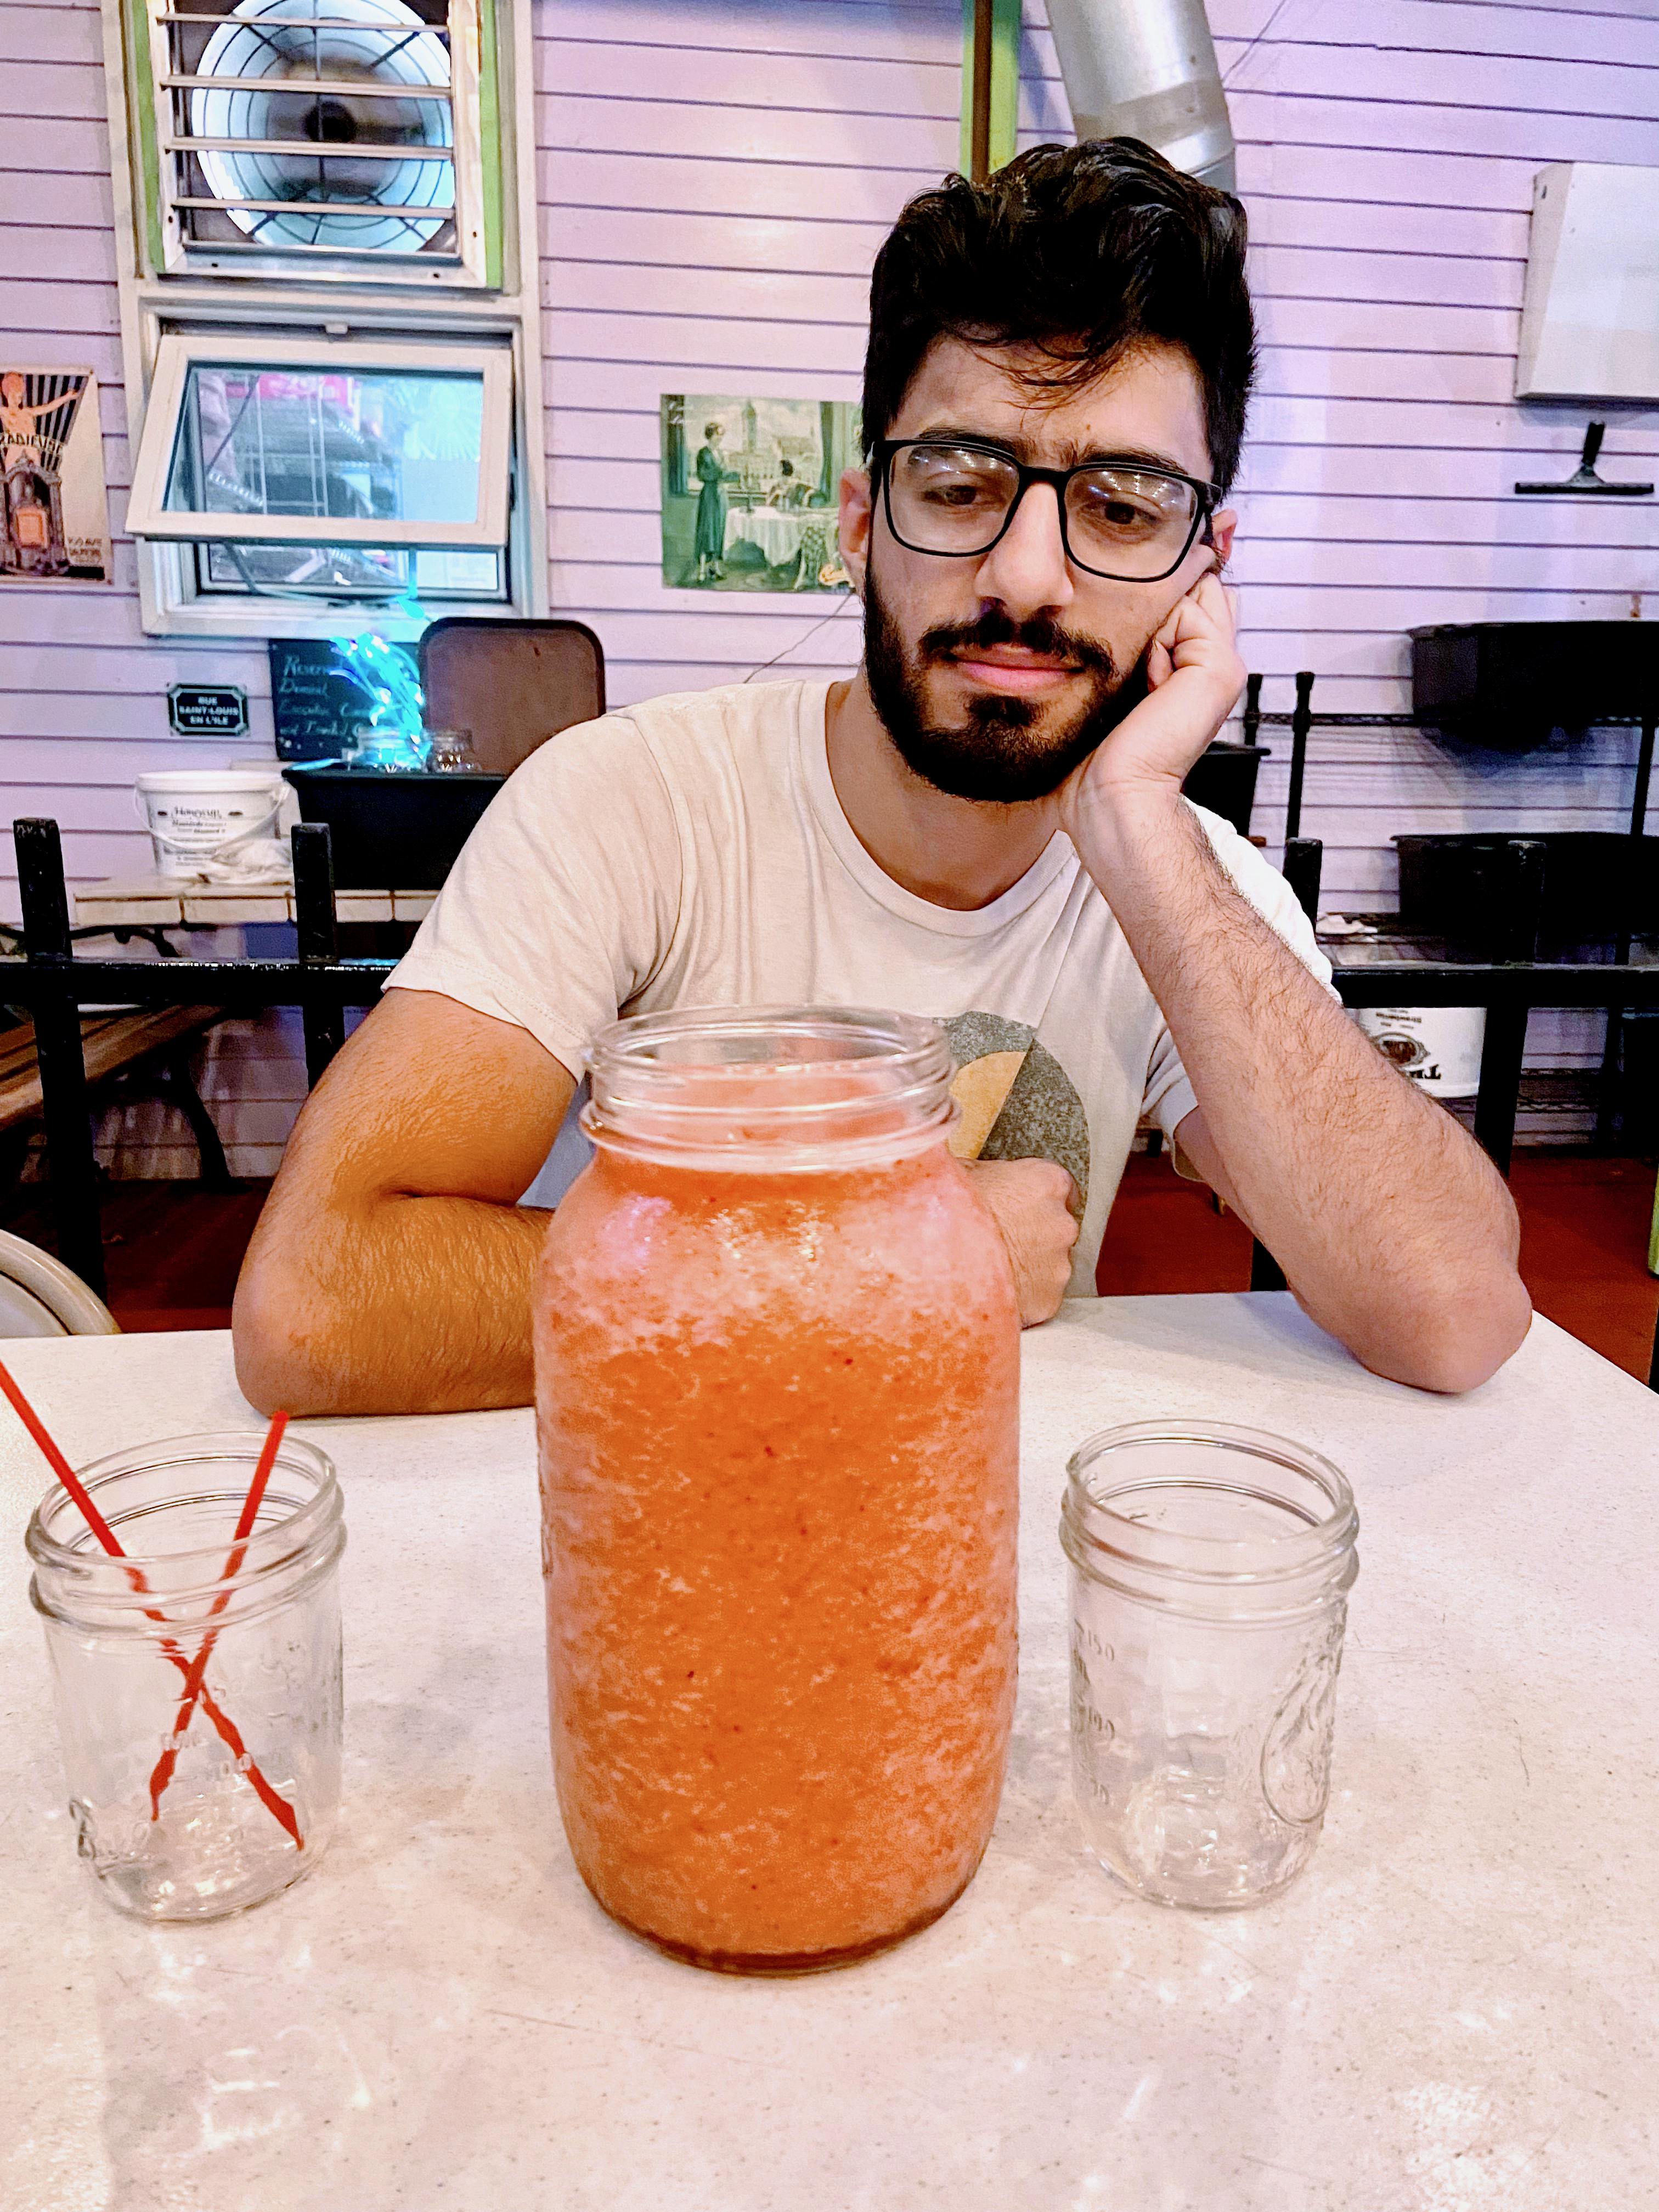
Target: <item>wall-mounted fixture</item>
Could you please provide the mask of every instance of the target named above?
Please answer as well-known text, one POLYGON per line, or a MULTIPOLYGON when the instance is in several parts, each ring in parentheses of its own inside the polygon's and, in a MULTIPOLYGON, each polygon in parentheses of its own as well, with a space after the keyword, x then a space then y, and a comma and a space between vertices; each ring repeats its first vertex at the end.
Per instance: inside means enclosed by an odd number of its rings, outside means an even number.
POLYGON ((1550 165, 1535 175, 1529 247, 1515 388, 1517 399, 1589 398, 1631 402, 1659 400, 1659 168, 1575 162, 1550 165))
POLYGON ((1229 115, 1203 0, 1049 0, 1049 21, 1079 139, 1126 135, 1140 139, 1164 155, 1175 167, 1230 192, 1236 188, 1235 149, 1229 115))
POLYGON ((1587 426, 1578 467, 1570 477, 1557 481, 1523 481, 1516 483, 1515 493, 1524 495, 1595 495, 1627 497, 1650 497, 1656 489, 1653 483, 1610 481, 1601 477, 1595 465, 1606 429, 1605 423, 1595 420, 1587 426))

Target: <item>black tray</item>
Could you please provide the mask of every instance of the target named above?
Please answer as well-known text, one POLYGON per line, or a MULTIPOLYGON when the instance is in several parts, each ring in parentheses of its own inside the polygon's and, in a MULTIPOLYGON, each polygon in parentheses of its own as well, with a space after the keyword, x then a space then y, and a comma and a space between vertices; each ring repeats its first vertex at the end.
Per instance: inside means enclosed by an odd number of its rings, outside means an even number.
POLYGON ((1621 832, 1565 831, 1535 833, 1516 829, 1504 832, 1395 836, 1400 866, 1401 923, 1464 944, 1480 944, 1490 934, 1510 881, 1507 842, 1516 836, 1534 837, 1547 848, 1540 935, 1541 957, 1559 957, 1562 948, 1610 942, 1625 928, 1644 935, 1659 928, 1659 836, 1634 839, 1621 832))
POLYGON ((1659 624, 1624 620, 1493 623, 1433 626, 1412 630, 1413 709, 1418 719, 1450 737, 1497 750, 1528 750, 1546 742, 1555 726, 1575 733, 1605 720, 1638 717, 1650 711, 1659 693, 1659 624))
POLYGON ((399 772, 355 768, 296 766, 283 769, 284 779, 298 792, 302 820, 326 823, 330 827, 335 882, 338 889, 434 889, 441 885, 467 837, 506 778, 498 775, 399 772))

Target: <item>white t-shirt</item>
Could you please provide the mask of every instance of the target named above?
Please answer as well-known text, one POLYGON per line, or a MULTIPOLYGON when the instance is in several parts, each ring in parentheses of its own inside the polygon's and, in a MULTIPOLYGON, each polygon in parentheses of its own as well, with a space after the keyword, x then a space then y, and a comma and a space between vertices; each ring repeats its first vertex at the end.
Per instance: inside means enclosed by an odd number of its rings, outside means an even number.
MULTIPOLYGON (((860 844, 838 803, 827 763, 824 681, 790 681, 665 696, 566 731, 544 744, 512 775, 468 842, 392 984, 439 993, 529 1032, 574 1074, 596 1031, 621 1015, 684 1006, 818 1003, 884 1006, 940 1018, 957 1060, 956 1151, 968 1158, 1048 1157, 1069 1169, 1085 1202, 1070 1291, 1091 1296, 1101 1237, 1139 1116, 1148 1115, 1170 1135, 1196 1103, 1166 1025, 1114 916, 1064 836, 1057 833, 1027 874, 989 905, 968 912, 933 906, 890 879, 860 844)), ((1313 973, 1328 984, 1330 970, 1287 884, 1230 824, 1194 809, 1228 875, 1313 973)))

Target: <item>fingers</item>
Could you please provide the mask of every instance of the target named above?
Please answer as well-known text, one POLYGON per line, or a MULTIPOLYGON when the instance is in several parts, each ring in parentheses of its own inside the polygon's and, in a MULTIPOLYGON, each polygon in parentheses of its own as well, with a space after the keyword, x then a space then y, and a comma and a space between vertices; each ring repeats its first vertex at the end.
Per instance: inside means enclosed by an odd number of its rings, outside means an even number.
POLYGON ((1022 1326, 1031 1327, 1053 1317, 1066 1293, 1072 1270, 1072 1254, 1079 1233, 1080 1196, 1070 1173, 1055 1163, 1033 1158, 1014 1161, 969 1163, 976 1190, 997 1223, 1012 1264, 1022 1326))
MULTIPOLYGON (((1019 1164, 1030 1177, 1034 1191, 1072 1212, 1080 1206, 1080 1198, 1075 1181, 1068 1170, 1056 1162, 1045 1159, 1033 1158, 1019 1164)), ((1074 1223, 1067 1243, 1075 1242, 1076 1228, 1074 1223)))
POLYGON ((1237 593, 1233 587, 1224 584, 1213 570, 1206 571, 1177 604, 1165 629, 1173 622, 1181 638, 1214 633, 1231 643, 1236 625, 1237 593))

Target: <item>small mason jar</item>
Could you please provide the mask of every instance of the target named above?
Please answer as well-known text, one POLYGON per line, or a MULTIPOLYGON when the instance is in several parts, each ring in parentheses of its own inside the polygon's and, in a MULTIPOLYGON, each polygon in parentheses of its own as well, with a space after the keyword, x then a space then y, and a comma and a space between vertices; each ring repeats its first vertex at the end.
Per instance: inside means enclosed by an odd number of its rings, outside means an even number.
POLYGON ((50 1490, 31 1520, 25 1541, 34 1567, 30 1595, 45 1624, 68 1788, 82 1857, 118 1910, 153 1921, 209 1919, 257 1904, 296 1881, 319 1861, 333 1830, 339 1800, 342 1704, 337 1565, 345 1540, 341 1495, 330 1458, 290 1432, 283 1437, 252 1531, 240 1547, 234 1540, 264 1438, 226 1431, 169 1439, 106 1456, 79 1472, 125 1556, 107 1555, 61 1485, 50 1490))
POLYGON ((1088 1438, 1071 1458, 1060 1534, 1070 1565, 1071 1731, 1074 1791, 1085 1838, 1103 1863, 1143 1896, 1171 1905, 1225 1909, 1253 1905, 1285 1887, 1309 1863, 1322 1826, 1347 1591, 1357 1573, 1358 1516, 1348 1482, 1327 1459, 1273 1435, 1232 1425, 1172 1420, 1122 1425, 1088 1438))
POLYGON ((604 1909, 674 1957, 724 1972, 787 1973, 848 1963, 939 1918, 972 1880, 996 1815, 1015 1698, 1019 1329, 1012 1272, 997 1227, 947 1149, 951 1056, 938 1024, 902 1013, 764 1007, 638 1016, 596 1038, 586 1126, 598 1150, 550 1224, 536 1295, 535 1344, 554 1757, 560 1808, 578 1869, 604 1909))

